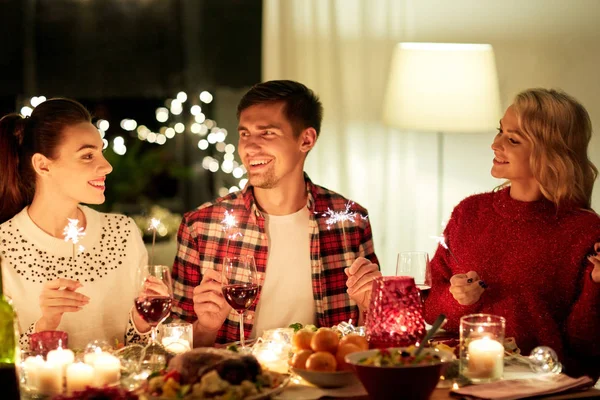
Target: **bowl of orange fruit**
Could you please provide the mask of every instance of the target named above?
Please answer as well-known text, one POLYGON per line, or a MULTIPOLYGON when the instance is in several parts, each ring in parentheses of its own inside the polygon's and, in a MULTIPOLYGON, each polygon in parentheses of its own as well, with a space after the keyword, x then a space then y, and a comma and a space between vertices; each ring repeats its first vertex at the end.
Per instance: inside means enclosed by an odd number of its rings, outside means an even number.
POLYGON ((345 361, 346 355, 367 350, 369 346, 366 338, 357 334, 351 334, 340 337, 336 330, 328 328, 320 328, 315 331, 305 328, 296 332, 292 338, 293 354, 290 360, 291 371, 313 385, 325 388, 343 387, 358 382, 352 367, 345 361))

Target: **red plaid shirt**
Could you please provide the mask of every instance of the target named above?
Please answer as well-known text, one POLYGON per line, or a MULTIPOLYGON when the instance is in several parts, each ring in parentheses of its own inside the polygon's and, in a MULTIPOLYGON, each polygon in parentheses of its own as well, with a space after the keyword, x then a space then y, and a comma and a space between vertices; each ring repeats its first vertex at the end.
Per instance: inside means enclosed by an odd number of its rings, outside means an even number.
MULTIPOLYGON (((265 219, 256 206, 252 188, 247 187, 244 191, 232 193, 185 214, 178 232, 178 249, 172 272, 174 289, 174 301, 172 309, 174 316, 189 322, 197 320, 193 305, 193 289, 200 284, 204 270, 210 268, 220 271, 227 250, 227 255, 252 254, 255 258, 260 288, 264 283, 268 253, 268 241, 265 231, 265 219), (236 217, 241 235, 230 240, 228 245, 222 222, 226 210, 236 217)), ((343 211, 349 201, 336 193, 314 184, 305 176, 308 198, 307 205, 310 217, 308 232, 310 236, 310 252, 313 291, 316 308, 316 319, 319 326, 333 326, 347 320, 358 321, 358 308, 346 292, 346 276, 344 271, 359 255, 379 264, 374 251, 370 222, 356 215, 355 222, 346 222, 343 230, 340 222, 332 226, 326 223, 327 217, 322 215, 328 210, 343 211)), ((239 316, 233 309, 217 334, 217 343, 225 343, 239 340, 239 316)), ((249 337, 253 327, 255 310, 260 296, 260 290, 257 299, 244 315, 245 334, 249 337)), ((350 210, 366 216, 367 210, 353 203, 350 210)))

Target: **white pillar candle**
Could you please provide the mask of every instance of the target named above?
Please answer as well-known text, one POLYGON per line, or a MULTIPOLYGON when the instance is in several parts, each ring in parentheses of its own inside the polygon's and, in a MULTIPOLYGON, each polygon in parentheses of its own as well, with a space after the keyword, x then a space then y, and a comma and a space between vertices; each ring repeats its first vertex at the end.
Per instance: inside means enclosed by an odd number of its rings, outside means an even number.
POLYGON ((81 362, 77 362, 69 365, 66 370, 66 383, 67 393, 71 394, 75 391, 79 391, 83 390, 88 386, 92 386, 94 378, 94 368, 91 366, 81 362))
POLYGON ((24 360, 23 366, 25 373, 27 386, 31 389, 37 390, 39 377, 39 369, 45 364, 43 357, 39 356, 29 356, 24 360))
POLYGON ((86 353, 84 356, 84 361, 86 364, 93 365, 93 364, 95 360, 98 355, 103 353, 103 352, 99 347, 95 348, 93 352, 86 353))
POLYGON ((64 368, 69 364, 73 363, 74 359, 74 352, 68 349, 56 348, 58 349, 48 352, 47 357, 47 361, 55 364, 60 365, 64 368))
POLYGON ((484 337, 480 339, 472 340, 468 346, 468 361, 467 372, 469 378, 486 379, 498 379, 502 377, 503 373, 503 366, 504 348, 501 343, 488 337, 484 337))
POLYGON ((99 387, 106 385, 110 385, 118 382, 120 378, 120 363, 119 359, 107 353, 101 353, 96 358, 93 365, 95 377, 94 382, 94 386, 99 387))
POLYGON ((63 383, 63 365, 50 362, 46 362, 37 369, 37 388, 40 393, 44 394, 53 395, 62 393, 63 383))
POLYGON ((163 337, 162 342, 163 346, 169 351, 178 354, 191 350, 190 342, 186 339, 171 337, 163 337))

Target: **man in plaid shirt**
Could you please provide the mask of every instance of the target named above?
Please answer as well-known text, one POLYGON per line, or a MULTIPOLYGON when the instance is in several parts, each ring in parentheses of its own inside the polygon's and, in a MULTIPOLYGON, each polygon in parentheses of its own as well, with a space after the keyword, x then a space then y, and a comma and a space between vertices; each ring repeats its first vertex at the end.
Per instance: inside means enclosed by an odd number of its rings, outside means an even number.
POLYGON ((224 256, 254 255, 258 273, 259 293, 256 300, 244 314, 244 331, 247 337, 253 334, 260 336, 263 329, 283 327, 295 322, 330 327, 350 319, 356 323, 361 320, 369 302, 372 280, 381 275, 374 251, 371 230, 366 210, 338 194, 316 185, 303 172, 306 156, 316 143, 322 120, 322 106, 316 95, 304 85, 291 81, 271 81, 256 85, 242 98, 238 106, 239 134, 238 153, 248 173, 248 184, 244 190, 230 194, 185 214, 178 233, 178 250, 173 269, 174 301, 172 309, 174 316, 194 323, 194 347, 205 346, 239 340, 239 314, 228 305, 221 290, 221 272, 224 256), (353 221, 330 223, 328 211, 345 211, 347 204, 354 215, 353 221), (222 229, 226 211, 235 217, 239 235, 234 236, 222 229))

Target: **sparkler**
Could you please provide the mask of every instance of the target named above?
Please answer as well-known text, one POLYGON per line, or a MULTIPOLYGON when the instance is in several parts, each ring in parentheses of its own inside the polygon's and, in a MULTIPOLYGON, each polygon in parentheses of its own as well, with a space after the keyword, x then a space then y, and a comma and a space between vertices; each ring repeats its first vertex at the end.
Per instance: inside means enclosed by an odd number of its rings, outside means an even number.
POLYGON ((233 231, 234 228, 238 228, 237 220, 234 214, 233 216, 233 211, 226 210, 224 214, 224 218, 221 222, 222 226, 222 230, 226 233, 227 240, 225 256, 228 256, 228 249, 230 240, 236 238, 237 236, 241 237, 242 236, 241 232, 237 231, 233 231))
POLYGON ((151 268, 153 266, 154 254, 155 240, 156 236, 156 232, 160 224, 160 220, 155 218, 151 218, 150 225, 148 229, 149 230, 153 231, 153 237, 151 249, 150 264, 151 268))
MULTIPOLYGON (((79 238, 85 235, 84 228, 78 226, 78 219, 72 219, 68 218, 68 225, 64 228, 63 233, 65 241, 72 241, 73 256, 73 260, 75 260, 76 249, 75 245, 79 242, 79 238)), ((83 251, 84 247, 80 245, 79 247, 80 251, 83 251)))
POLYGON ((448 246, 445 241, 445 238, 443 233, 442 232, 441 236, 429 236, 434 239, 435 239, 437 243, 447 250, 448 252, 457 264, 460 264, 456 257, 455 257, 453 253, 448 246))
POLYGON ((325 222, 329 230, 338 223, 341 223, 342 234, 344 255, 344 259, 346 259, 347 247, 345 226, 346 222, 351 223, 356 223, 356 218, 360 218, 363 220, 367 220, 369 215, 364 215, 350 210, 354 202, 349 202, 345 205, 345 209, 342 211, 336 211, 329 209, 324 213, 320 216, 327 218, 325 222))

